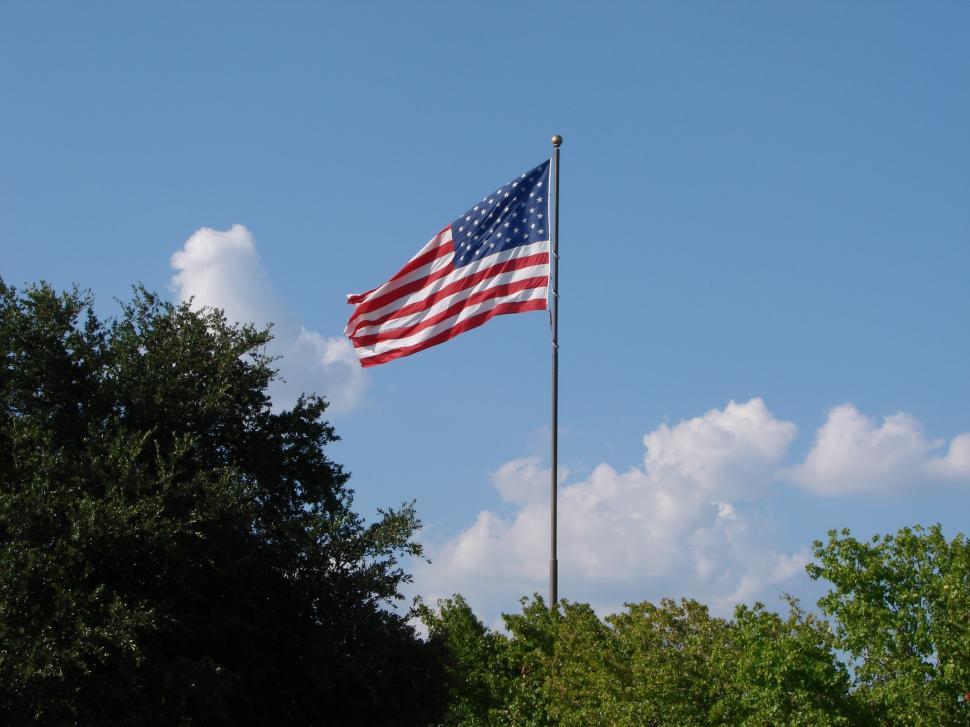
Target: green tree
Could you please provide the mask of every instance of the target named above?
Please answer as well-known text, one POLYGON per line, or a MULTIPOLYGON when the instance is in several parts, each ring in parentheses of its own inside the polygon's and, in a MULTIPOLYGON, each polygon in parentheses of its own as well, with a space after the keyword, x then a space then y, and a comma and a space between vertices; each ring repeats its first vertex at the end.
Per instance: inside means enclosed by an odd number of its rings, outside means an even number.
POLYGON ((397 559, 421 553, 411 538, 419 524, 412 505, 385 511, 370 525, 353 512, 347 474, 326 456, 326 446, 338 437, 323 418, 326 402, 315 396, 303 396, 291 410, 272 411, 266 389, 276 375, 265 349, 270 333, 228 323, 220 312, 172 305, 139 288, 116 320, 100 321, 89 296, 75 291, 59 295, 43 284, 19 292, 0 281, 0 646, 0 724, 421 724, 435 721, 441 701, 442 680, 434 648, 418 640, 404 617, 387 608, 408 578, 397 559))
POLYGON ((866 542, 853 538, 848 530, 830 531, 827 543, 815 542, 813 551, 818 562, 808 566, 811 577, 831 581, 832 587, 818 604, 836 622, 837 645, 854 658, 858 695, 883 722, 904 725, 970 725, 970 543, 961 533, 948 542, 938 524, 927 529, 921 527, 903 528, 894 535, 877 536, 866 542))
POLYGON ((467 726, 494 725, 532 727, 559 724, 551 711, 547 681, 562 618, 560 611, 548 609, 540 596, 521 600, 522 614, 503 615, 508 634, 498 633, 485 628, 461 596, 438 601, 437 610, 422 606, 419 614, 429 630, 429 642, 442 650, 448 665, 449 708, 445 724, 467 726))
POLYGON ((716 668, 725 661, 721 655, 728 645, 728 623, 722 619, 711 616, 706 606, 692 600, 683 600, 679 603, 664 598, 658 606, 647 602, 628 604, 626 610, 607 619, 615 630, 620 651, 629 663, 630 674, 618 708, 623 712, 622 725, 710 725, 710 716, 723 692, 723 685, 716 668))
POLYGON ((462 596, 457 595, 452 598, 439 600, 435 610, 420 602, 417 613, 428 629, 429 642, 439 648, 445 656, 447 688, 450 699, 448 710, 442 724, 450 726, 480 727, 499 723, 506 710, 506 702, 516 685, 516 675, 507 669, 508 663, 504 653, 506 640, 483 625, 462 596))
POLYGON ((600 619, 589 605, 561 601, 556 610, 548 610, 540 597, 523 602, 522 614, 504 616, 509 635, 490 633, 475 617, 462 598, 439 602, 439 612, 422 611, 431 635, 451 657, 450 725, 560 725, 564 727, 638 727, 652 725, 793 725, 816 726, 866 724, 849 690, 849 675, 832 650, 834 636, 825 621, 803 613, 792 599, 787 619, 760 606, 738 607, 731 621, 712 616, 704 605, 691 600, 628 604, 623 612, 600 619))
POLYGON ((851 693, 848 670, 837 658, 834 649, 834 635, 826 621, 802 611, 795 599, 788 597, 789 612, 787 618, 767 610, 760 603, 751 608, 739 604, 730 625, 730 647, 721 652, 722 661, 718 670, 726 690, 714 714, 716 724, 813 726, 863 724, 867 721, 851 693))

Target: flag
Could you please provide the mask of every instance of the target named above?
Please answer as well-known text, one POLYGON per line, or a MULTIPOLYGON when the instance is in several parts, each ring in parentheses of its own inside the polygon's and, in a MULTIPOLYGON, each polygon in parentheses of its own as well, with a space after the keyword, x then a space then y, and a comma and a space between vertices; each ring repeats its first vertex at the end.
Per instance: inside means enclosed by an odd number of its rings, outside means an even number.
POLYGON ((434 346, 481 325, 497 315, 547 309, 549 278, 549 160, 547 160, 487 196, 439 232, 387 282, 365 293, 347 295, 347 302, 355 306, 345 330, 363 367, 375 366, 434 346))

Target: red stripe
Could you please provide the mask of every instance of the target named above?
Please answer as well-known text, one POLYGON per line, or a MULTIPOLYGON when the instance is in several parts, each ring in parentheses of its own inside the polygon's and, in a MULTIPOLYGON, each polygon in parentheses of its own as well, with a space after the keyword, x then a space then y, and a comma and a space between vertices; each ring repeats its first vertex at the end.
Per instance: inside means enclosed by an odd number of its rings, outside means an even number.
POLYGON ((391 282, 431 262, 452 252, 454 248, 450 240, 420 255, 407 263, 400 271, 390 278, 387 282, 391 282))
MULTIPOLYGON (((449 240, 409 261, 403 268, 396 273, 387 281, 381 285, 364 293, 347 295, 348 304, 357 304, 365 300, 367 296, 382 287, 437 259, 446 255, 453 251, 453 243, 449 240)), ((438 238, 451 228, 447 226, 434 236, 438 238)))
MULTIPOLYGON (((380 324, 393 318, 411 314, 429 308, 437 301, 471 287, 486 279, 502 273, 541 264, 549 264, 549 253, 543 252, 519 258, 511 259, 450 283, 421 301, 405 305, 375 318, 358 321, 349 335, 353 335, 361 327, 380 324)), ((367 302, 356 308, 348 321, 348 326, 360 314, 372 309, 367 302)), ((432 275, 425 279, 428 285, 442 276, 432 275)), ((453 271, 453 265, 449 264, 444 270, 453 271)), ((423 284, 417 288, 413 292, 425 286, 423 284)), ((400 291, 411 285, 401 287, 400 291)))
POLYGON ((367 296, 374 292, 378 288, 375 288, 360 294, 347 294, 347 302, 350 304, 356 304, 361 302, 366 299, 367 296))
POLYGON ((465 307, 477 304, 493 298, 505 296, 528 289, 548 287, 548 276, 540 276, 494 286, 478 292, 463 300, 458 301, 446 309, 417 323, 397 329, 351 338, 355 347, 370 346, 377 342, 407 337, 435 325, 456 315, 465 307))
POLYGON ((545 299, 502 304, 490 310, 472 317, 418 344, 411 346, 395 349, 360 360, 361 366, 366 368, 384 363, 402 357, 407 356, 446 341, 462 333, 482 325, 496 315, 517 313, 530 311, 545 310, 547 306, 545 299))
POLYGON ((425 277, 408 283, 376 298, 362 302, 354 311, 348 321, 348 325, 356 316, 382 307, 393 301, 417 291, 443 277, 447 276, 455 270, 453 262, 425 277))

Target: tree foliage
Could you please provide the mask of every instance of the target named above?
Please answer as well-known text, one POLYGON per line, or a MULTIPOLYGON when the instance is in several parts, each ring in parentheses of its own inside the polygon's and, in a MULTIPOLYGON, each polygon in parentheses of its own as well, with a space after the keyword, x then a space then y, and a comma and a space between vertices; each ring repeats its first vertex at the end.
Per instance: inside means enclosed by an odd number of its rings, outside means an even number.
POLYGON ((19 292, 0 281, 0 659, 0 724, 418 724, 431 722, 441 698, 441 681, 433 648, 417 639, 403 617, 386 608, 407 578, 398 561, 402 554, 420 554, 411 537, 419 525, 412 504, 384 512, 370 525, 353 512, 347 474, 325 454, 336 433, 323 418, 326 401, 311 394, 286 411, 273 411, 266 390, 276 374, 265 351, 269 331, 229 324, 220 312, 173 305, 140 288, 115 320, 103 321, 94 312, 90 296, 76 291, 58 294, 44 284, 19 292))
POLYGON ((522 603, 522 613, 505 615, 506 634, 484 628, 461 597, 439 602, 437 610, 424 607, 421 612, 431 639, 448 655, 451 702, 447 725, 752 725, 969 725, 970 713, 970 545, 963 534, 947 540, 936 525, 928 529, 913 527, 861 543, 846 531, 830 533, 828 543, 815 543, 816 562, 807 567, 810 576, 830 582, 830 591, 819 601, 822 616, 807 613, 790 597, 786 616, 757 605, 737 607, 729 620, 713 616, 703 604, 690 600, 633 603, 617 614, 601 618, 587 605, 562 601, 551 611, 538 596, 522 603))
POLYGON ((539 597, 523 602, 522 613, 505 616, 507 635, 486 630, 461 598, 440 601, 437 610, 422 609, 432 642, 440 643, 451 659, 451 707, 446 725, 617 725, 836 725, 861 724, 849 687, 849 675, 832 650, 832 634, 826 622, 804 614, 792 600, 787 619, 761 607, 739 607, 730 621, 714 617, 697 601, 628 604, 624 611, 601 620, 588 605, 563 602, 550 611, 539 597))
POLYGON ((925 529, 921 527, 904 528, 894 535, 876 536, 866 543, 853 538, 847 530, 830 532, 827 543, 815 542, 816 563, 809 566, 810 576, 832 582, 833 587, 818 604, 837 624, 837 646, 854 657, 858 696, 886 723, 905 725, 970 725, 970 542, 961 534, 948 542, 938 525, 925 529))

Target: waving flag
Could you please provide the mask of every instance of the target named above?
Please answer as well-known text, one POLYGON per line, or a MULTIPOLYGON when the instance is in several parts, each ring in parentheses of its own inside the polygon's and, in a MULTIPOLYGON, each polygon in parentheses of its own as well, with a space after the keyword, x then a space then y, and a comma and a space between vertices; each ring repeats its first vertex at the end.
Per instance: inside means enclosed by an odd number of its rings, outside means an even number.
POLYGON ((369 292, 347 296, 348 303, 356 306, 345 328, 363 367, 373 366, 429 348, 479 326, 497 315, 547 309, 549 278, 549 160, 488 195, 436 235, 387 282, 369 292))

